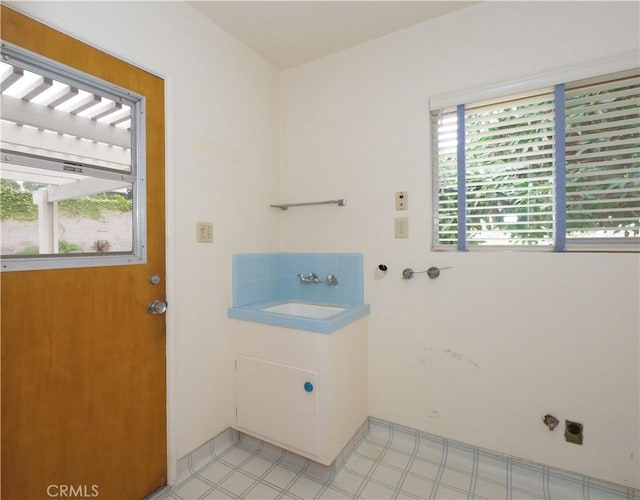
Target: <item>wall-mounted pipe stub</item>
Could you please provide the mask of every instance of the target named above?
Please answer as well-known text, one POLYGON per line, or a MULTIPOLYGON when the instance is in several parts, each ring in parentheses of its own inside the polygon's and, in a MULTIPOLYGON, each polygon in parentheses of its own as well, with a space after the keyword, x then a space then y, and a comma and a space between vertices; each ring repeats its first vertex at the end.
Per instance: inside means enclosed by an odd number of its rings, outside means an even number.
POLYGON ((380 264, 375 268, 374 275, 374 279, 377 280, 381 280, 387 277, 388 266, 384 264, 380 264))
POLYGON ((543 417, 543 421, 550 431, 552 431, 556 428, 559 423, 559 420, 555 417, 552 415, 548 414, 543 417))
POLYGON ((415 274, 419 274, 426 273, 430 279, 436 279, 440 274, 441 270, 453 268, 450 266, 440 268, 433 266, 424 271, 415 271, 410 268, 405 268, 402 273, 402 278, 407 280, 413 278, 415 274))

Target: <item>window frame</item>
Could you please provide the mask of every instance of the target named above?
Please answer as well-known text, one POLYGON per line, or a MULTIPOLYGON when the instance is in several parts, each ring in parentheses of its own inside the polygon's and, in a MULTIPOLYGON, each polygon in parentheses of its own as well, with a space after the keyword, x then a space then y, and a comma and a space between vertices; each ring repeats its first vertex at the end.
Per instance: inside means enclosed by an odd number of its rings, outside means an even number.
MULTIPOLYGON (((431 249, 435 251, 505 251, 604 252, 640 252, 640 237, 628 238, 569 238, 566 233, 565 210, 555 211, 556 204, 565 199, 566 187, 565 168, 555 168, 558 161, 564 166, 564 134, 556 134, 556 146, 562 153, 558 155, 554 154, 554 171, 553 188, 554 192, 553 245, 497 245, 493 244, 481 245, 467 245, 465 240, 457 239, 457 244, 438 244, 439 226, 438 210, 440 202, 439 191, 440 187, 437 138, 438 132, 434 117, 435 112, 455 109, 459 121, 464 114, 464 103, 475 105, 484 101, 497 101, 505 97, 532 92, 551 87, 555 95, 556 103, 562 103, 555 108, 556 128, 564 130, 564 98, 565 82, 569 85, 611 74, 629 72, 640 74, 640 52, 632 51, 612 57, 570 67, 521 79, 463 91, 432 96, 429 100, 430 153, 432 192, 432 200, 431 249), (561 231, 554 230, 558 224, 561 231)), ((466 197, 463 193, 458 202, 464 202, 463 206, 458 205, 458 216, 456 222, 457 232, 466 231, 466 216, 460 217, 461 212, 466 210, 466 197)), ((458 155, 465 151, 464 130, 458 127, 457 141, 458 155)), ((464 190, 466 179, 459 175, 457 187, 464 190)))
POLYGON ((24 166, 36 167, 44 170, 61 171, 73 168, 92 177, 130 182, 132 186, 133 200, 132 223, 132 250, 128 252, 110 252, 59 254, 7 255, 1 257, 0 272, 54 269, 63 269, 143 264, 147 263, 146 188, 146 100, 144 96, 7 42, 0 41, 2 60, 8 63, 14 62, 26 69, 66 84, 72 84, 84 90, 95 93, 130 106, 131 123, 130 130, 131 156, 131 172, 120 171, 80 162, 70 162, 60 159, 43 157, 2 149, 3 161, 24 166))

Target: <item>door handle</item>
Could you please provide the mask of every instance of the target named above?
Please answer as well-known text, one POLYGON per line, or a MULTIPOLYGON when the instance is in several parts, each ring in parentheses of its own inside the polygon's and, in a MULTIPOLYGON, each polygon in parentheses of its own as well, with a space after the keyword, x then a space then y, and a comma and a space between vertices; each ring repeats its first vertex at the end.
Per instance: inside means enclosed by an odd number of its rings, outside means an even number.
POLYGON ((148 313, 156 315, 160 315, 165 313, 167 309, 167 303, 163 301, 159 300, 153 300, 149 303, 148 308, 148 313))

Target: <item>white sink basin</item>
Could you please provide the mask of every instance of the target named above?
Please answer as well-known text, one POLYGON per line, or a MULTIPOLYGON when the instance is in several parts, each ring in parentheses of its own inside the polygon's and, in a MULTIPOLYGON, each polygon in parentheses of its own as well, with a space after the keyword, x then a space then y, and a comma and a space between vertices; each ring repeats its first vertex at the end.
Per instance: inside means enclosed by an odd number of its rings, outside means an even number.
POLYGON ((305 303, 293 302, 288 302, 264 308, 261 311, 270 312, 318 319, 327 318, 347 309, 346 307, 326 306, 305 303))

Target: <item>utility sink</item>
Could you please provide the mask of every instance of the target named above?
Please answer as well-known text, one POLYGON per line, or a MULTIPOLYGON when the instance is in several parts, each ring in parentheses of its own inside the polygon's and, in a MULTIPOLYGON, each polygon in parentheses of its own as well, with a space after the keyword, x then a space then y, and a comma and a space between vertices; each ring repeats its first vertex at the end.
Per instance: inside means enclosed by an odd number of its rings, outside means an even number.
POLYGON ((307 301, 300 301, 296 299, 265 302, 232 307, 228 308, 228 317, 242 320, 268 324, 301 330, 311 331, 321 333, 331 333, 369 314, 370 306, 366 304, 318 303, 307 301))
POLYGON ((320 319, 327 318, 344 311, 348 308, 347 307, 329 306, 291 301, 263 308, 262 311, 269 312, 320 319))

